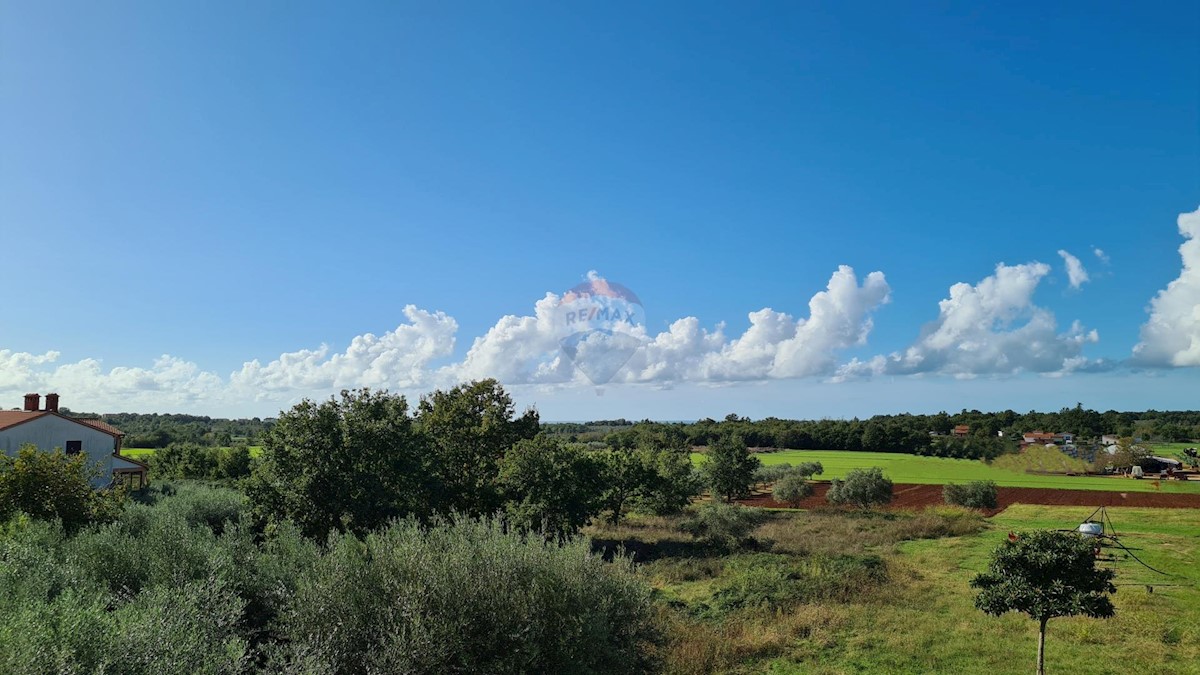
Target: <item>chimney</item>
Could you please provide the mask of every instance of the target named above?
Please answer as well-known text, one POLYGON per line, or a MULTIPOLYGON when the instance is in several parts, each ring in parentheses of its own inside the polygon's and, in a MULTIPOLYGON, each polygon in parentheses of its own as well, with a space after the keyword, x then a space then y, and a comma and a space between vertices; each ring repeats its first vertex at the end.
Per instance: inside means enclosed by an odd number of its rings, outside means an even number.
POLYGON ((45 410, 51 412, 58 412, 59 406, 59 395, 56 393, 48 393, 45 398, 45 410))
POLYGON ((24 410, 31 412, 38 411, 40 406, 40 394, 36 393, 27 393, 24 398, 24 410))

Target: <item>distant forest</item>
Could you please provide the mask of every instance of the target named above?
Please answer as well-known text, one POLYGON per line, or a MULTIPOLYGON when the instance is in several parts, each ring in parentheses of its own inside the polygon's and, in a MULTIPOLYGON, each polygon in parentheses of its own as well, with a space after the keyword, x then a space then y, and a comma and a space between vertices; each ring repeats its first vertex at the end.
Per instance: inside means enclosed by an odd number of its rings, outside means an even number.
POLYGON ((156 414, 121 413, 109 414, 82 413, 61 409, 64 414, 77 417, 98 418, 125 433, 123 447, 136 448, 163 448, 174 443, 194 443, 207 446, 228 447, 235 445, 257 445, 273 423, 273 418, 228 419, 182 414, 156 414))
POLYGON ((615 446, 706 446, 727 433, 739 435, 749 447, 792 449, 862 450, 911 453, 952 457, 990 458, 1016 449, 1022 433, 1033 431, 1073 434, 1082 441, 1098 440, 1104 434, 1130 436, 1148 441, 1187 442, 1200 437, 1200 411, 1097 412, 1078 405, 1052 413, 1007 411, 986 413, 975 410, 927 415, 878 415, 868 419, 832 420, 789 420, 773 418, 754 420, 731 413, 722 420, 704 419, 689 423, 633 422, 624 419, 577 423, 543 423, 544 432, 580 442, 601 442, 615 446), (969 425, 970 431, 966 439, 949 436, 956 425, 969 425))
MULTIPOLYGON (((755 420, 732 413, 721 420, 703 419, 693 422, 660 422, 619 419, 572 423, 542 423, 543 432, 573 442, 601 442, 614 447, 653 447, 676 448, 706 446, 725 434, 739 435, 749 447, 795 449, 866 450, 958 457, 992 457, 1011 450, 1024 431, 1069 432, 1084 442, 1110 433, 1149 441, 1188 442, 1200 438, 1200 411, 1097 412, 1078 405, 1055 412, 982 412, 974 410, 926 415, 880 415, 865 419, 786 420, 773 417, 755 420), (968 438, 954 438, 948 435, 956 425, 970 425, 968 438)), ((173 443, 188 442, 210 446, 257 445, 274 422, 274 418, 228 419, 181 414, 87 414, 63 410, 67 414, 101 419, 126 433, 125 447, 163 448, 173 443)))

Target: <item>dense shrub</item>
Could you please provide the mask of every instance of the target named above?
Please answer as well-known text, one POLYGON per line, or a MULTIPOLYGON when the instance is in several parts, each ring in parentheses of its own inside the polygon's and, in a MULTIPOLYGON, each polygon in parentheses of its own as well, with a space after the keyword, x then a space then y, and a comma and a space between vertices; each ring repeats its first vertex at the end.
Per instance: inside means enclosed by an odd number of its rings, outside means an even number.
POLYGON ((792 605, 820 600, 846 601, 888 580, 884 560, 875 555, 806 556, 802 558, 786 555, 764 553, 736 558, 725 564, 725 576, 713 596, 713 607, 722 612, 746 608, 785 609, 792 605))
POLYGON ((766 485, 771 484, 777 481, 793 469, 792 465, 788 463, 779 463, 781 464, 761 465, 755 470, 754 477, 754 483, 761 485, 766 485))
POLYGON ((709 503, 699 507, 693 517, 681 523, 681 529, 709 546, 720 550, 729 551, 751 546, 756 542, 750 534, 766 520, 766 514, 760 509, 729 504, 709 503))
POLYGON ((58 522, 19 517, 0 526, 0 673, 121 673, 354 672, 634 672, 652 669, 653 643, 659 638, 649 590, 623 558, 611 565, 591 553, 585 541, 546 546, 541 537, 506 533, 499 521, 435 521, 427 531, 414 521, 401 521, 363 539, 350 534, 333 536, 325 547, 317 544, 286 520, 274 523, 261 533, 245 526, 245 507, 237 492, 204 485, 158 485, 111 523, 88 526, 71 535, 58 522))
POLYGON ((219 448, 201 445, 193 442, 175 442, 157 450, 149 459, 151 473, 154 478, 171 480, 186 479, 213 479, 218 477, 219 448))
POLYGON ((4 521, 21 512, 35 519, 58 519, 67 529, 72 531, 90 522, 108 522, 118 515, 124 503, 124 492, 120 490, 94 490, 90 482, 94 474, 87 464, 86 454, 66 455, 59 451, 43 452, 30 445, 20 448, 15 457, 0 454, 0 521, 4 521))
POLYGON ((997 487, 993 481, 974 481, 964 484, 948 484, 944 486, 943 493, 944 500, 946 504, 979 509, 993 509, 997 507, 997 487))
POLYGON ((252 462, 249 448, 243 444, 220 451, 217 460, 217 475, 221 478, 233 480, 244 478, 250 475, 252 462))
POLYGON ((0 550, 0 673, 204 673, 237 672, 245 662, 249 645, 240 626, 245 603, 231 585, 239 569, 209 540, 183 534, 196 532, 179 523, 154 528, 136 539, 121 531, 120 521, 68 537, 57 523, 36 524, 10 536, 0 550))
POLYGON ((848 504, 864 509, 889 503, 892 498, 892 482, 884 477, 880 468, 873 467, 869 469, 854 469, 849 471, 844 479, 834 479, 827 494, 827 500, 834 505, 848 504))
POLYGON ((496 521, 438 521, 426 531, 413 521, 402 521, 362 539, 347 534, 333 537, 329 552, 301 579, 299 588, 279 627, 291 640, 274 655, 276 665, 290 672, 348 673, 533 672, 620 673, 648 671, 652 666, 650 645, 658 639, 649 591, 634 575, 629 562, 604 563, 583 540, 548 546, 541 538, 507 535, 496 521))
POLYGON ((796 471, 792 471, 780 478, 772 490, 773 497, 778 501, 791 504, 793 506, 798 506, 799 502, 812 494, 813 490, 812 486, 804 475, 796 471))

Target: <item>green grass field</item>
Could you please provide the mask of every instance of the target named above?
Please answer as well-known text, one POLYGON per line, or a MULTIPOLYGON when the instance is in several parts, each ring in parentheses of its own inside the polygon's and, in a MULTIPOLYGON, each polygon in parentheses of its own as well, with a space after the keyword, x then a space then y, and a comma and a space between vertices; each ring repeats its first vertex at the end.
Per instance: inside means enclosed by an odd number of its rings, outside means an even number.
MULTIPOLYGON (((123 455, 139 461, 147 461, 155 452, 155 448, 122 448, 121 453, 123 455)), ((249 446, 250 453, 251 457, 257 457, 261 455, 262 451, 262 446, 249 446)))
MULTIPOLYGON (((1089 490, 1114 490, 1130 492, 1144 492, 1157 491, 1152 480, 1133 480, 1114 477, 1049 475, 1019 473, 996 468, 978 460, 940 458, 894 453, 811 450, 791 450, 755 454, 764 465, 787 463, 796 464, 806 461, 820 461, 825 469, 819 479, 842 478, 850 469, 880 467, 886 476, 895 483, 938 484, 979 480, 990 480, 1001 486, 1089 490)), ((1159 486, 1162 492, 1200 492, 1200 481, 1183 482, 1162 481, 1159 486)), ((703 462, 704 454, 693 453, 693 463, 703 462)))
MULTIPOLYGON (((670 626, 665 656, 667 674, 752 673, 839 675, 853 673, 988 675, 1026 674, 1034 670, 1038 625, 1022 613, 992 617, 976 609, 970 579, 986 569, 992 551, 1006 540, 1008 533, 1044 529, 1073 529, 1094 511, 1089 507, 1016 505, 991 518, 940 507, 917 514, 888 515, 809 511, 774 512, 753 534, 759 544, 749 550, 722 553, 694 548, 679 527, 682 519, 634 515, 618 528, 602 522, 589 528, 590 536, 646 553, 641 569, 659 597, 670 626), (760 593, 787 587, 788 581, 802 578, 747 574, 747 562, 765 555, 801 563, 812 555, 852 556, 878 555, 886 562, 887 580, 846 597, 813 598, 788 605, 712 614, 715 601, 731 588, 760 593)), ((1116 570, 1115 616, 1107 621, 1077 617, 1052 619, 1047 632, 1047 672, 1079 674, 1162 673, 1200 675, 1200 529, 1200 510, 1110 507, 1108 514, 1122 542, 1162 576, 1120 553, 1097 563, 1116 570)))
POLYGON ((1154 443, 1148 444, 1152 452, 1158 456, 1182 459, 1184 455, 1182 451, 1188 448, 1200 448, 1200 444, 1192 442, 1190 443, 1154 443))
MULTIPOLYGON (((986 568, 990 553, 1013 530, 1072 527, 1092 512, 1090 508, 1017 505, 991 519, 991 527, 976 535, 902 543, 891 562, 905 580, 898 584, 895 597, 846 614, 847 622, 827 644, 814 645, 808 659, 777 658, 765 671, 773 673, 847 673, 856 672, 981 674, 1024 673, 1033 671, 1037 637, 1036 623, 1023 615, 988 616, 974 608, 969 579, 986 568)), ((1047 673, 1200 673, 1200 573, 1195 564, 1200 548, 1200 510, 1112 508, 1108 511, 1123 541, 1149 564, 1172 575, 1160 576, 1132 561, 1105 563, 1117 569, 1116 616, 1109 620, 1062 618, 1050 621, 1047 640, 1047 673)))

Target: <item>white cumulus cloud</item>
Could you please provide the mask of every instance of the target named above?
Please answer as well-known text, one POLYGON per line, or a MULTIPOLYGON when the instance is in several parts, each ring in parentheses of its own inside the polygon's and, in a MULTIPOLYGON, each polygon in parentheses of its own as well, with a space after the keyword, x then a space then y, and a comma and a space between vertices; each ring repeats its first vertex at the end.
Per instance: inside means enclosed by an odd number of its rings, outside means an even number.
POLYGON ((726 338, 723 323, 708 331, 694 316, 677 319, 662 333, 649 334, 643 325, 629 326, 618 346, 608 338, 588 351, 587 346, 600 342, 596 337, 582 342, 573 359, 561 349, 563 333, 556 310, 561 298, 551 292, 537 302, 533 316, 504 316, 485 335, 476 339, 462 362, 446 368, 445 373, 455 379, 493 377, 512 384, 580 382, 591 367, 605 374, 616 369, 613 381, 651 383, 737 381, 830 374, 836 369, 838 351, 864 342, 872 327, 870 313, 889 300, 890 289, 881 271, 869 274, 860 285, 853 269, 842 265, 831 277, 826 289, 815 294, 809 301, 809 317, 799 318, 768 308, 749 313, 750 327, 738 337, 726 338), (614 367, 613 358, 628 358, 619 371, 614 367))
POLYGON ((964 377, 992 374, 1011 374, 1023 372, 1058 373, 1104 367, 1104 363, 1081 356, 1084 345, 1099 341, 1096 330, 1088 331, 1076 321, 1063 333, 1059 333, 1054 314, 1033 304, 1033 295, 1040 282, 1050 271, 1049 265, 1037 262, 1012 266, 999 263, 994 273, 976 284, 958 283, 949 288, 949 297, 940 302, 938 318, 923 327, 916 342, 904 351, 863 361, 855 359, 839 369, 838 378, 878 374, 904 374, 935 373, 964 377))
POLYGON ((627 381, 645 382, 662 381, 731 381, 790 378, 833 374, 837 367, 839 351, 864 343, 873 326, 871 313, 890 300, 890 289, 882 272, 869 273, 860 284, 852 267, 842 265, 831 277, 825 290, 816 293, 809 301, 809 317, 799 318, 767 308, 749 314, 750 326, 741 336, 726 340, 722 325, 712 332, 704 331, 693 317, 676 321, 667 332, 655 336, 642 352, 635 354, 624 373, 627 381))
POLYGON ((219 376, 201 370, 196 364, 168 355, 157 358, 151 367, 116 367, 106 370, 98 360, 89 358, 72 363, 59 364, 60 353, 52 351, 39 355, 0 350, 0 394, 5 402, 0 407, 14 407, 6 402, 19 403, 16 396, 24 392, 46 392, 57 391, 63 393, 62 405, 79 410, 99 406, 108 411, 132 411, 170 407, 182 410, 223 394, 223 382, 219 376))
POLYGON ((430 362, 452 354, 458 322, 442 312, 429 312, 408 304, 402 311, 409 322, 379 336, 369 333, 355 337, 345 351, 331 354, 328 345, 286 353, 265 365, 256 360, 245 363, 241 369, 232 374, 230 382, 233 389, 261 397, 276 392, 326 392, 362 386, 377 388, 414 388, 430 384, 430 362))
POLYGON ((1180 234, 1187 240, 1178 248, 1182 259, 1182 269, 1179 277, 1172 281, 1152 299, 1148 310, 1150 314, 1148 321, 1141 327, 1140 342, 1135 346, 1133 361, 1138 364, 1150 366, 1200 366, 1200 208, 1193 212, 1180 214, 1177 221, 1180 234))
POLYGON ((1070 285, 1074 290, 1080 288, 1082 284, 1089 281, 1089 276, 1080 259, 1065 250, 1060 249, 1057 254, 1064 259, 1067 271, 1070 285))

